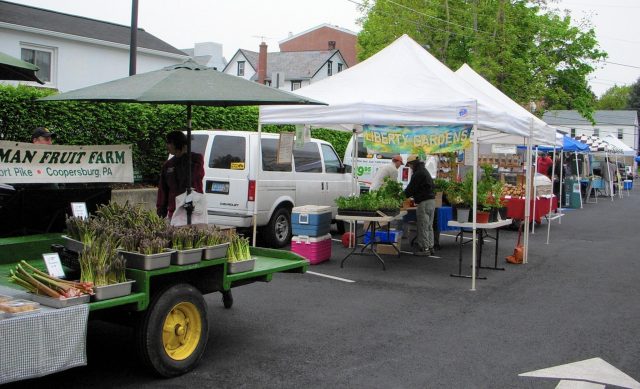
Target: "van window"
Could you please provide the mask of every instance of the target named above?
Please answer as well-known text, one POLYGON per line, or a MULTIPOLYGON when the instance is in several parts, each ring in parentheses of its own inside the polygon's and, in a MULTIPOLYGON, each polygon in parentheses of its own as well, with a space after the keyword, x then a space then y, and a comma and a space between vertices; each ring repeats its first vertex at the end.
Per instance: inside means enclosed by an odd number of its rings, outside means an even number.
POLYGON ((191 150, 192 152, 200 154, 204 156, 207 143, 208 139, 208 135, 204 134, 192 134, 191 137, 191 150))
POLYGON ((303 148, 295 148, 294 146, 293 155, 295 164, 295 168, 296 172, 315 172, 322 173, 322 167, 319 150, 316 143, 312 142, 309 142, 304 144, 303 148))
POLYGON ((245 160, 246 162, 245 150, 246 141, 245 137, 239 136, 216 135, 214 138, 210 156, 209 165, 210 168, 241 170, 245 170, 245 160))
POLYGON ((325 166, 325 171, 328 173, 338 173, 341 166, 341 162, 334 149, 330 145, 322 144, 321 145, 325 166))
POLYGON ((292 172, 291 163, 281 164, 276 163, 277 155, 278 139, 269 139, 261 138, 262 150, 262 167, 263 171, 273 171, 292 172))

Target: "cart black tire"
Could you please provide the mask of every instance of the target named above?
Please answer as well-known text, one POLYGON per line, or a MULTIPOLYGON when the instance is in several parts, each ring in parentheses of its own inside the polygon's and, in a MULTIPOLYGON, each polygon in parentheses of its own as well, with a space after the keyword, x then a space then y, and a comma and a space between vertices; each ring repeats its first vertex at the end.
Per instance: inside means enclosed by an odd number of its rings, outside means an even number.
POLYGON ((222 291, 222 298, 223 304, 226 309, 230 309, 232 307, 233 303, 233 297, 231 291, 231 290, 227 291, 222 291))
MULTIPOLYGON (((139 321, 135 331, 135 339, 138 352, 144 364, 153 370, 159 375, 165 377, 173 377, 181 375, 193 369, 200 360, 205 350, 208 338, 208 324, 206 304, 202 295, 196 288, 188 284, 178 284, 167 288, 157 293, 139 321), (185 355, 180 355, 176 358, 171 357, 166 349, 173 345, 165 345, 164 328, 170 314, 178 315, 178 317, 191 315, 191 319, 199 320, 200 325, 195 324, 196 330, 188 329, 182 332, 187 345, 191 347, 195 346, 193 350, 185 349, 178 351, 185 355), (199 338, 189 341, 189 337, 197 336, 199 338), (188 315, 182 310, 187 309, 188 315)), ((179 324, 176 324, 176 335, 178 332, 179 324)), ((190 320, 186 321, 192 325, 190 320)))
POLYGON ((275 210, 268 224, 264 228, 264 237, 266 242, 269 247, 277 248, 281 248, 290 243, 292 235, 291 216, 291 210, 286 207, 280 207, 275 210))

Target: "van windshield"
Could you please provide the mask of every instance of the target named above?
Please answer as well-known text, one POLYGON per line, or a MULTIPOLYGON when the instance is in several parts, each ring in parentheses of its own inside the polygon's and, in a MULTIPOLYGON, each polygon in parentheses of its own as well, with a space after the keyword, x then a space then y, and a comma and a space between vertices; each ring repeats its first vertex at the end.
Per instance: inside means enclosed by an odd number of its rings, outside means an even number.
POLYGON ((213 143, 210 155, 209 166, 211 168, 241 170, 245 170, 245 163, 246 159, 245 150, 246 139, 242 136, 215 135, 213 141, 213 143))

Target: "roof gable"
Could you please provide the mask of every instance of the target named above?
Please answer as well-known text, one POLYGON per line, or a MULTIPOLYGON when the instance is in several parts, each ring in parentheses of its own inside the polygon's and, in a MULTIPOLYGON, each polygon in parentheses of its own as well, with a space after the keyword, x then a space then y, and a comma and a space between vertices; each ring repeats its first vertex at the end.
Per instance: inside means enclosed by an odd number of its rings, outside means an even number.
POLYGON ((348 29, 326 23, 325 23, 309 29, 299 33, 290 36, 278 42, 280 44, 284 43, 309 33, 313 31, 318 30, 324 28, 328 28, 348 34, 356 36, 358 34, 348 29))
MULTIPOLYGON (((633 110, 598 110, 594 112, 593 116, 596 123, 595 126, 631 126, 638 125, 638 121, 637 112, 633 110)), ((592 126, 592 123, 579 114, 577 110, 549 110, 543 116, 543 120, 551 125, 569 125, 592 126)))
MULTIPOLYGON (((0 22, 43 30, 50 31, 115 43, 130 45, 130 27, 83 17, 58 12, 4 1, 0 1, 0 22)), ((138 47, 158 51, 181 55, 185 55, 185 53, 149 33, 142 29, 138 29, 138 47)))
MULTIPOLYGON (((331 60, 334 56, 339 55, 346 69, 347 65, 338 50, 328 50, 326 51, 311 51, 289 52, 278 52, 268 53, 267 58, 267 70, 266 79, 270 79, 273 72, 283 72, 286 80, 307 80, 313 78, 316 73, 322 68, 327 61, 331 60)), ((249 52, 255 54, 255 67, 257 70, 257 63, 258 53, 249 52)))

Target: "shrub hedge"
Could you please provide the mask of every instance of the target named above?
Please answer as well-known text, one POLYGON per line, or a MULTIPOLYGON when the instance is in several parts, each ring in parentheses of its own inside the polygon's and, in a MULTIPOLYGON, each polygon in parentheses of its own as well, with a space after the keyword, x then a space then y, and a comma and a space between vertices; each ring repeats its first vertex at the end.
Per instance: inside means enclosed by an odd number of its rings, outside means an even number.
MULTIPOLYGON (((171 130, 183 128, 186 124, 186 107, 178 105, 166 105, 114 103, 58 102, 38 102, 37 99, 57 92, 53 90, 23 86, 0 85, 0 139, 29 142, 31 133, 35 127, 44 126, 57 134, 56 143, 73 145, 104 144, 133 144, 134 169, 144 182, 156 183, 160 168, 167 155, 163 134, 171 130)), ((193 110, 192 123, 193 130, 212 129, 243 130, 257 130, 258 122, 258 108, 254 106, 221 108, 195 106, 193 110)), ((324 129, 312 130, 312 136, 332 143, 338 154, 342 157, 350 137, 350 133, 324 129)), ((294 126, 288 125, 279 126, 268 125, 262 127, 265 132, 296 131, 294 126)))

